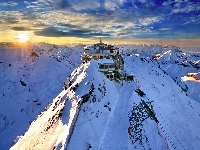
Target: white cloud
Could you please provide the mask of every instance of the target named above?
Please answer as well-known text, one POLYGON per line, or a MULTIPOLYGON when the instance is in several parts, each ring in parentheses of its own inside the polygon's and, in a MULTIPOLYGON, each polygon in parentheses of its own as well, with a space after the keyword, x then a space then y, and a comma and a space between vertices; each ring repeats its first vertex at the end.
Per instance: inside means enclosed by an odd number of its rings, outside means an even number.
POLYGON ((117 4, 109 0, 106 0, 104 6, 105 4, 105 8, 108 10, 114 10, 117 5, 115 5, 117 4))
POLYGON ((145 26, 147 26, 153 23, 158 22, 162 19, 159 17, 147 17, 143 19, 139 19, 140 25, 145 26))
POLYGON ((127 0, 105 0, 105 1, 104 5, 105 9, 110 10, 114 10, 120 6, 124 4, 123 3, 127 0))
POLYGON ((84 10, 89 9, 94 10, 100 7, 100 3, 96 0, 90 1, 92 0, 80 0, 82 1, 76 0, 71 0, 70 4, 72 4, 72 8, 74 8, 76 10, 84 10))
POLYGON ((200 15, 198 16, 192 16, 183 24, 185 25, 193 23, 198 24, 200 24, 200 15))
POLYGON ((19 4, 15 2, 10 2, 12 1, 8 2, 0 3, 0 6, 15 6, 19 4))
POLYGON ((146 3, 146 0, 138 0, 142 3, 146 3))
POLYGON ((172 14, 175 13, 189 13, 193 11, 199 11, 200 9, 200 3, 196 3, 187 1, 182 1, 184 2, 178 2, 174 4, 174 9, 172 10, 172 14))
POLYGON ((163 31, 170 31, 172 29, 168 28, 161 28, 158 30, 163 31))
POLYGON ((118 0, 119 4, 123 4, 126 0, 118 0))

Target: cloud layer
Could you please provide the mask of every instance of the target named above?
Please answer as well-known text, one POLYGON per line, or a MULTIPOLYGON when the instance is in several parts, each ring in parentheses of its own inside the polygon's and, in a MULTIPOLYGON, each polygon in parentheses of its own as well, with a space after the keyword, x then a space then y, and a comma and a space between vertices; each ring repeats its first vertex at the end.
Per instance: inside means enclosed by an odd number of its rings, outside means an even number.
POLYGON ((34 34, 38 36, 51 37, 69 37, 88 38, 105 37, 109 39, 123 39, 127 38, 129 39, 133 38, 142 39, 159 39, 157 38, 167 39, 171 38, 190 39, 200 38, 200 2, 189 0, 177 1, 171 0, 165 1, 167 0, 56 0, 29 0, 25 1, 21 0, 12 0, 0 2, 0 26, 14 31, 33 31, 34 34))

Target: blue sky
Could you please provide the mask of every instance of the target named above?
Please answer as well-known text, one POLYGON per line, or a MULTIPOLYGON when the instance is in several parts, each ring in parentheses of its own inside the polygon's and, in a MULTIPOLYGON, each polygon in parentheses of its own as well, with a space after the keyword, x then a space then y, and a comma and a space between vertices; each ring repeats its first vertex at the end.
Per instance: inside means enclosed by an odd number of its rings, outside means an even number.
POLYGON ((63 38, 68 39, 73 38, 73 40, 87 39, 88 41, 100 38, 101 37, 106 40, 115 41, 135 41, 140 40, 145 42, 145 40, 182 40, 190 41, 194 40, 198 41, 200 38, 200 1, 190 0, 28 0, 24 1, 20 0, 2 0, 0 3, 0 33, 7 32, 12 35, 16 32, 27 32, 34 40, 34 37, 44 39, 44 37, 51 38, 63 38))

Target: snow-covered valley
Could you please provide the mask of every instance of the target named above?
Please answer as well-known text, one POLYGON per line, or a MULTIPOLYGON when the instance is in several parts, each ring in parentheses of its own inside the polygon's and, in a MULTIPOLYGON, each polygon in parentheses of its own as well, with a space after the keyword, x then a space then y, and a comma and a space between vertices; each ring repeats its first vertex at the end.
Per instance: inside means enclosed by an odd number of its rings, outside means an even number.
POLYGON ((0 84, 0 150, 43 149, 65 149, 72 150, 76 149, 83 150, 108 150, 113 149, 118 150, 131 149, 189 149, 198 150, 200 146, 200 66, 200 53, 182 52, 178 47, 164 47, 157 45, 128 45, 118 46, 121 54, 123 55, 125 63, 124 69, 127 73, 134 74, 134 81, 123 81, 119 82, 109 80, 104 74, 98 71, 98 62, 94 60, 84 62, 79 58, 83 53, 83 46, 70 47, 39 43, 17 48, 1 45, 0 52, 0 84), (63 88, 64 82, 66 86, 63 88))

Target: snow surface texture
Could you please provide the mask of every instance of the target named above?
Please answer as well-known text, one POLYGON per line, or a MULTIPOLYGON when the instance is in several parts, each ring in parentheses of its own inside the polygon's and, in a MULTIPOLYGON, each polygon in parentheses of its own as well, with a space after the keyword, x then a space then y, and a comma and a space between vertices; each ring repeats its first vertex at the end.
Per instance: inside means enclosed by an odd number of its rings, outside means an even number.
POLYGON ((73 70, 81 64, 81 60, 77 57, 82 54, 82 47, 77 47, 73 49, 63 46, 59 47, 55 47, 55 45, 40 43, 41 44, 34 45, 30 44, 25 47, 13 48, 13 46, 0 46, 0 72, 1 70, 0 79, 0 138, 1 136, 0 145, 0 149, 9 149, 14 143, 16 136, 21 135, 26 131, 30 124, 40 113, 44 111, 45 107, 46 106, 53 101, 51 100, 56 97, 62 89, 63 84, 67 76, 69 76, 73 70))
POLYGON ((0 51, 0 68, 2 73, 0 77, 1 85, 0 94, 0 138, 0 149, 5 150, 10 149, 14 150, 29 149, 67 149, 72 150, 76 149, 83 150, 96 149, 100 150, 143 149, 191 149, 198 150, 200 146, 200 131, 199 127, 200 121, 200 84, 199 79, 192 76, 188 76, 188 73, 192 73, 198 76, 200 69, 199 59, 200 53, 184 53, 177 47, 164 47, 157 45, 141 45, 131 46, 127 45, 119 46, 120 52, 125 56, 125 71, 130 74, 134 74, 134 81, 117 83, 108 79, 102 73, 98 72, 98 62, 94 60, 83 64, 80 58, 83 51, 81 46, 71 48, 41 43, 36 45, 30 44, 27 49, 15 49, 6 47, 2 47, 0 51))

